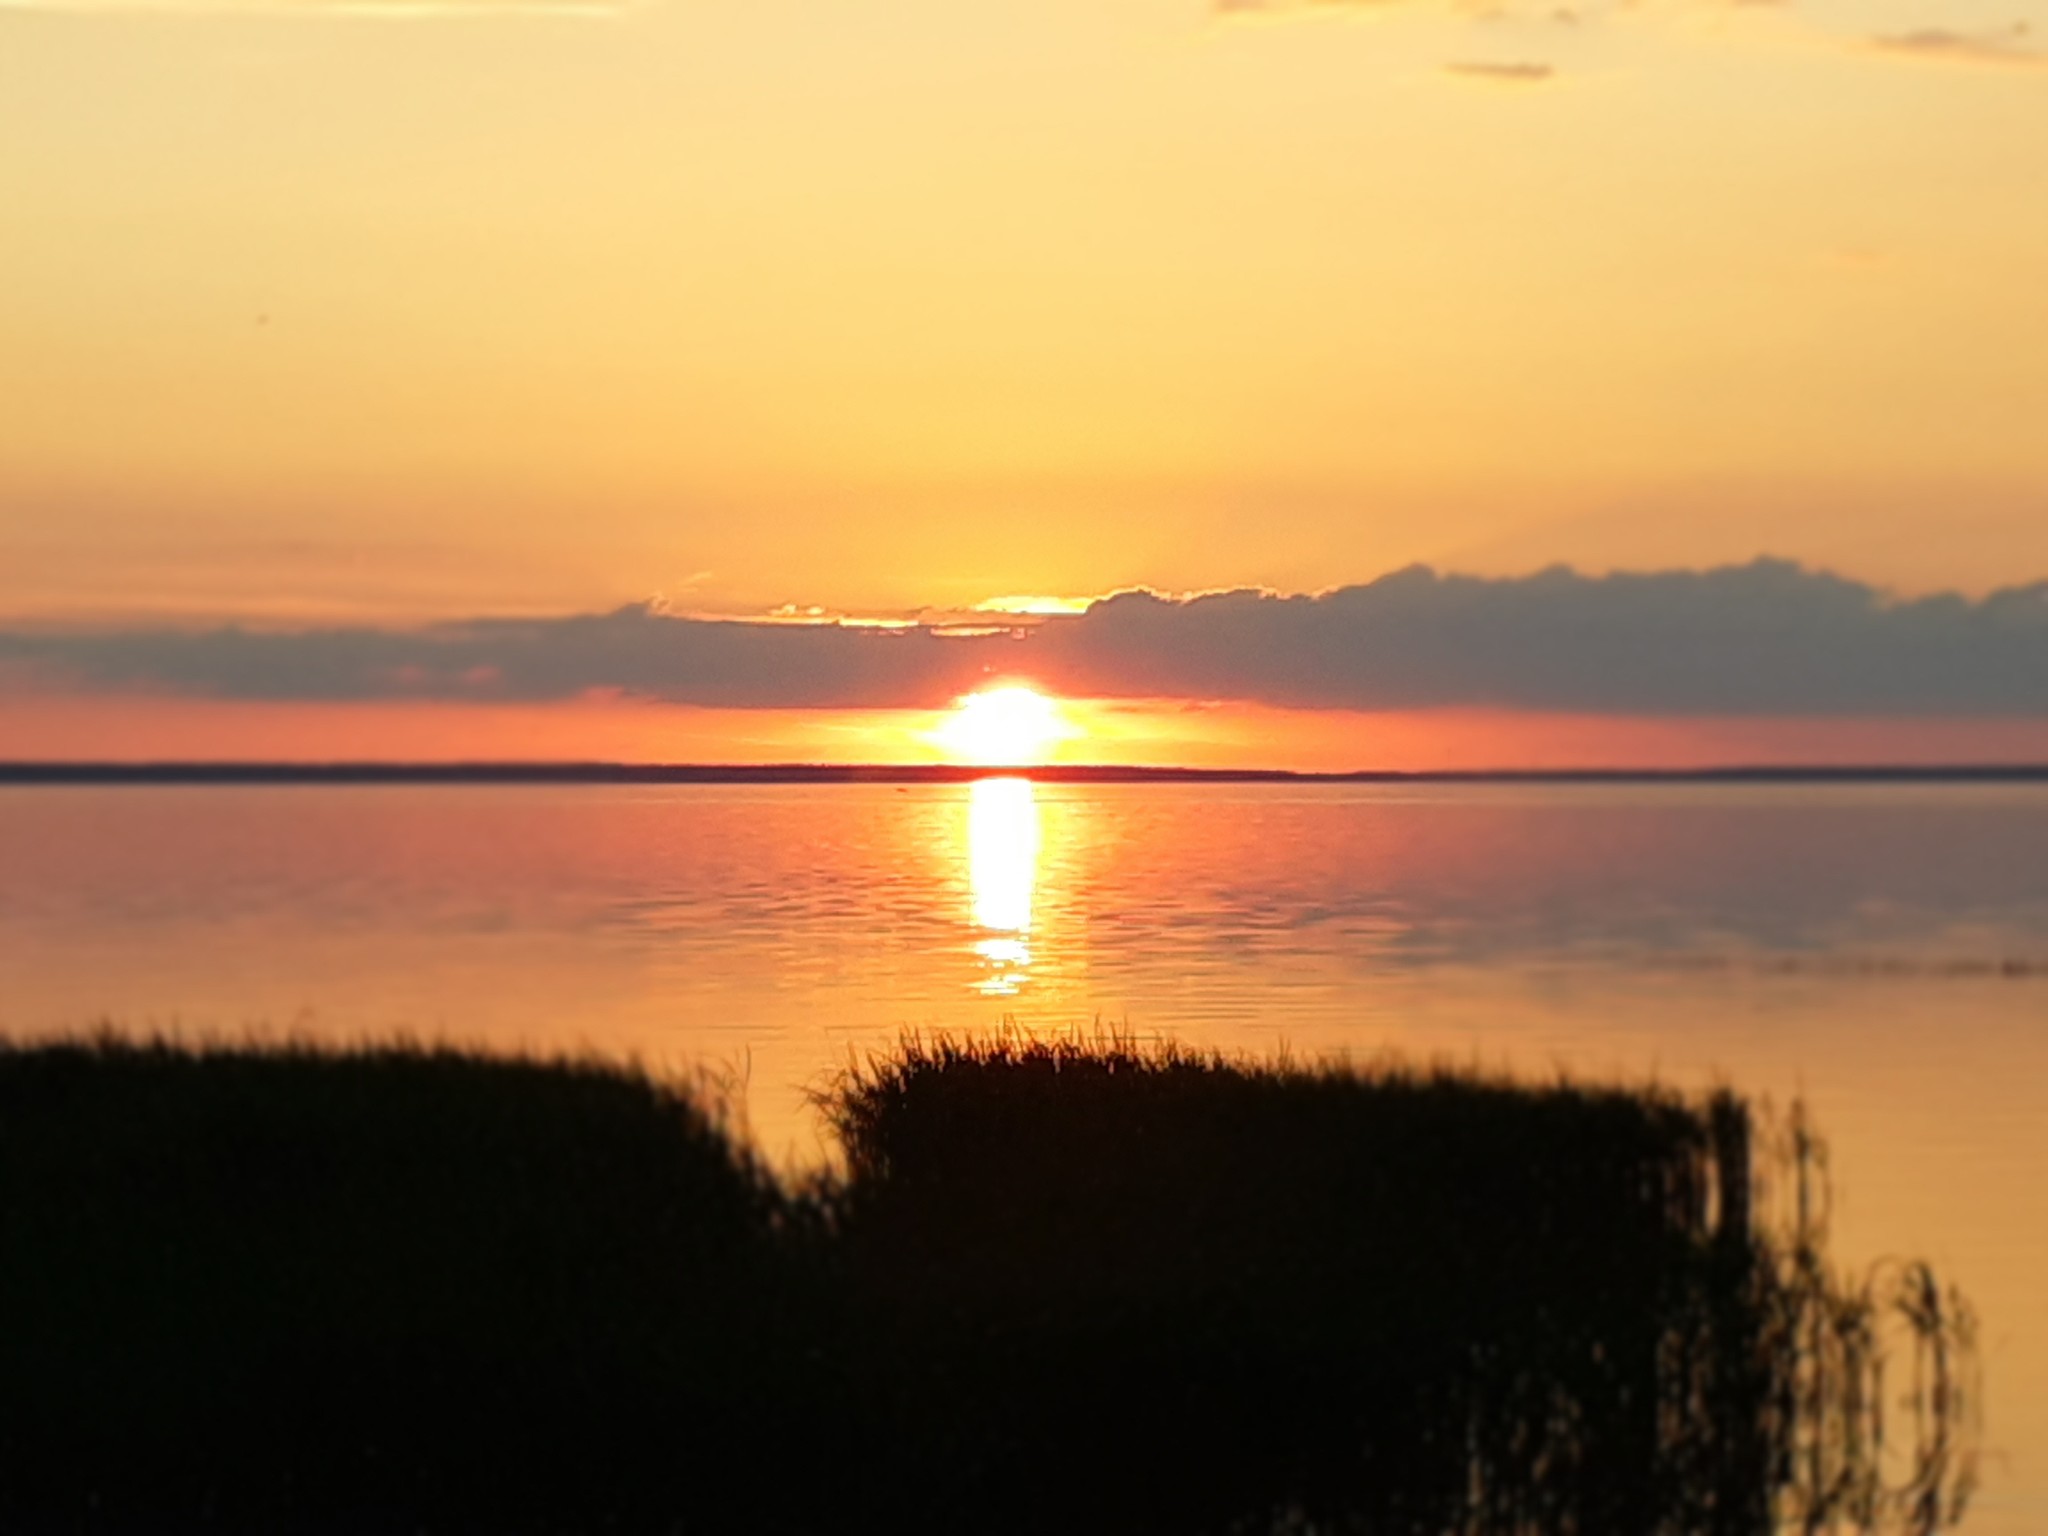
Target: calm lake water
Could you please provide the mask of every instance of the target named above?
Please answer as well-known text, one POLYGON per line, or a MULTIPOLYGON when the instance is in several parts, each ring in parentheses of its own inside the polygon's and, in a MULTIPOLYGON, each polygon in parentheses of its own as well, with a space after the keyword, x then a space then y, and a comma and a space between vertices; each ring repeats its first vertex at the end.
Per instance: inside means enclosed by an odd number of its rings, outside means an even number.
POLYGON ((995 780, 960 786, 0 789, 0 1027, 23 1038, 92 1026, 349 1039, 402 1033, 505 1049, 598 1049, 681 1069, 711 1062, 741 1075, 755 1133, 781 1155, 817 1155, 804 1092, 904 1029, 1103 1024, 1258 1052, 1401 1054, 1524 1072, 1728 1086, 1778 1104, 1803 1096, 1833 1149, 1836 1257, 1926 1256, 1970 1295, 1982 1318, 1985 1417, 1980 1491, 1964 1529, 2003 1536, 2048 1528, 2048 786, 1449 787, 1071 786, 995 780))

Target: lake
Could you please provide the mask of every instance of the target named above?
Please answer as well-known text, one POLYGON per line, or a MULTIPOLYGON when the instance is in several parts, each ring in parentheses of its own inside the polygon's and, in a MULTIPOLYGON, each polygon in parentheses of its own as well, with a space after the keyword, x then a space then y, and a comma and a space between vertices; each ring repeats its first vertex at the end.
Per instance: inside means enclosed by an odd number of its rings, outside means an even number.
POLYGON ((995 779, 951 786, 19 787, 0 790, 0 1024, 23 1038, 112 1023, 126 1030, 347 1040, 401 1034, 501 1049, 625 1053, 673 1070, 721 1069, 740 1085, 753 1131, 779 1157, 820 1154, 805 1095, 851 1058, 915 1029, 1107 1027, 1254 1053, 1405 1055, 1522 1073, 1729 1087, 1781 1106, 1803 1097, 1833 1149, 1835 1256, 1850 1263, 1923 1256, 1966 1291, 1981 1314, 1985 1404, 1980 1491, 1964 1528, 1991 1536, 2048 1530, 2048 785, 1079 785, 995 779))

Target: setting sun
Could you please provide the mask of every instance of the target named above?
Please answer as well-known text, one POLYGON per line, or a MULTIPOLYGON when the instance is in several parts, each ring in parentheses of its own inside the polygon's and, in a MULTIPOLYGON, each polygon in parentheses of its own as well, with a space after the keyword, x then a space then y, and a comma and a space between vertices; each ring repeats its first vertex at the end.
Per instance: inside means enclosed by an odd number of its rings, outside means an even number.
POLYGON ((1043 762, 1060 742, 1079 734, 1054 701, 1027 686, 1010 685, 962 697, 930 737, 953 760, 980 765, 1020 766, 1043 762))

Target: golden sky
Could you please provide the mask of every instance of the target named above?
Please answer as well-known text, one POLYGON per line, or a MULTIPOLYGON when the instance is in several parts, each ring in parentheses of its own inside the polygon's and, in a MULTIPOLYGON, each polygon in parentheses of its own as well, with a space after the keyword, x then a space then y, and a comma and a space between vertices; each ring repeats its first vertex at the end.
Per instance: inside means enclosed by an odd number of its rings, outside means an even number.
POLYGON ((855 613, 963 607, 1013 593, 1094 596, 1122 588, 1323 590, 1419 561, 1474 574, 1710 566, 1775 553, 1906 593, 1991 590, 2048 573, 2048 15, 2040 0, 1226 5, 1177 0, 651 0, 625 5, 477 0, 0 0, 0 620, 23 625, 406 623, 481 614, 594 613, 657 596, 696 613, 749 615, 787 602, 855 613))

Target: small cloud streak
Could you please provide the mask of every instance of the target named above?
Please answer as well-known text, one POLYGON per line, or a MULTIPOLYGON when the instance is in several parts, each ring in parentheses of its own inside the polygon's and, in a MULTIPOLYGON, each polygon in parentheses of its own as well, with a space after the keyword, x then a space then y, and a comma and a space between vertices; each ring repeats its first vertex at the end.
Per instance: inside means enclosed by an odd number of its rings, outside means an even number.
POLYGON ((1534 62, 1455 62, 1444 66, 1445 74, 1490 83, 1525 85, 1548 82, 1555 77, 1556 71, 1552 65, 1534 62))
POLYGON ((1032 616, 972 628, 700 619, 637 604, 610 613, 534 619, 481 618, 411 629, 0 631, 0 679, 47 692, 140 694, 279 702, 430 700, 528 704, 607 697, 733 709, 931 709, 999 679, 1028 679, 1069 698, 1225 701, 1306 710, 1499 709, 1624 716, 2048 718, 2048 581, 1971 599, 1948 593, 1903 602, 1864 584, 1776 560, 1741 566, 1591 577, 1561 567, 1510 580, 1441 575, 1423 566, 1310 597, 1247 589, 1176 598, 1138 589, 1100 600, 1080 614, 1032 616))
MULTIPOLYGON (((1658 28, 1675 39, 1683 34, 1672 25, 1686 8, 1635 0, 1582 0, 1561 6, 1546 0, 1209 0, 1211 11, 1219 17, 1295 17, 1397 9, 1437 19, 1442 28, 1518 28, 1540 53, 1540 29, 1594 36, 1604 27, 1658 28)), ((1927 62, 2033 67, 2048 65, 2048 53, 2034 27, 2024 19, 2001 26, 1933 25, 1872 34, 1855 25, 1853 11, 1832 23, 1809 18, 1793 24, 1861 54, 1927 62)), ((1530 85, 1553 81, 1561 73, 1555 65, 1536 59, 1479 59, 1458 59, 1441 67, 1445 76, 1479 82, 1530 85)), ((1792 0, 1709 0, 1710 4, 1732 10, 1793 11, 1792 0)), ((1445 52, 1488 51, 1475 30, 1464 45, 1450 41, 1445 52)))
POLYGON ((2048 62, 2048 57, 2034 44, 2032 29, 2025 23, 2016 23, 2008 27, 1986 31, 1967 32, 1940 28, 1919 29, 1897 34, 1880 35, 1871 41, 1882 52, 1931 60, 2036 67, 2048 62))
POLYGON ((1037 594, 1020 594, 989 599, 975 605, 974 612, 987 614, 1032 615, 1072 614, 1084 612, 1092 604, 1093 599, 1037 594))

